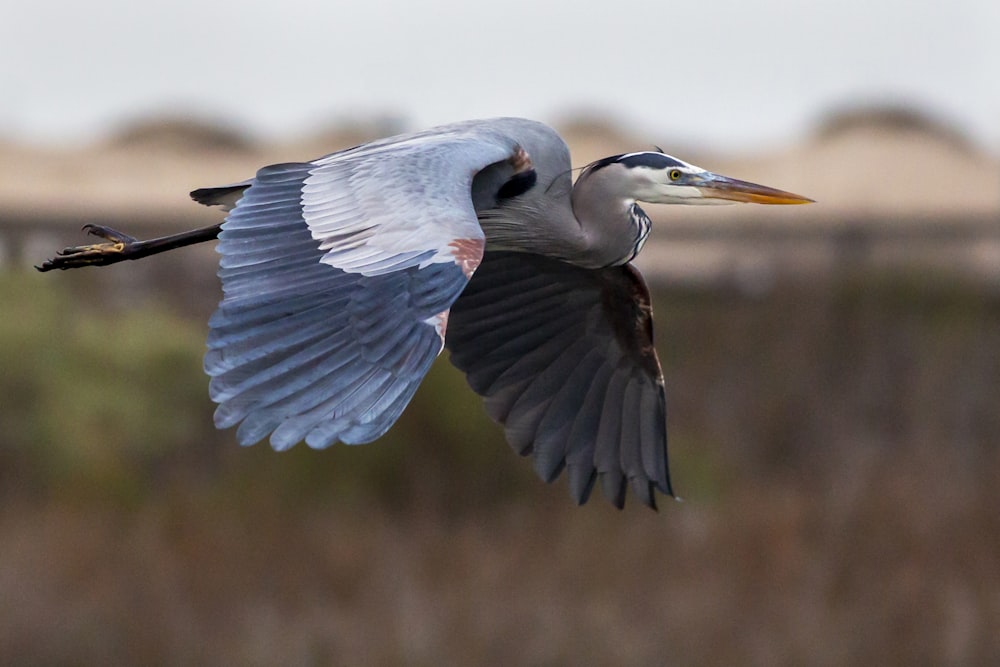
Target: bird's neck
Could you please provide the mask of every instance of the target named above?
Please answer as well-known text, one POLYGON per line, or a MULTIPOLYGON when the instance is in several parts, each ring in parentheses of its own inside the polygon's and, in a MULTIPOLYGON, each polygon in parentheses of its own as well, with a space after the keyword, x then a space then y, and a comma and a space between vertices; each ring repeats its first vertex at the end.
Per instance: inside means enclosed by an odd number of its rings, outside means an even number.
POLYGON ((578 180, 572 192, 571 199, 573 213, 579 222, 585 241, 585 254, 587 263, 597 266, 606 266, 626 263, 634 258, 648 231, 648 219, 636 203, 635 199, 617 191, 610 179, 602 179, 599 172, 589 178, 578 180), (645 231, 641 230, 637 224, 638 215, 646 220, 645 231))
POLYGON ((559 259, 585 268, 598 268, 625 263, 633 258, 640 243, 636 215, 642 214, 634 199, 615 192, 611 185, 596 177, 576 181, 575 185, 568 182, 536 186, 523 196, 514 198, 500 207, 479 211, 479 218, 487 240, 487 250, 510 250, 537 254, 559 259))

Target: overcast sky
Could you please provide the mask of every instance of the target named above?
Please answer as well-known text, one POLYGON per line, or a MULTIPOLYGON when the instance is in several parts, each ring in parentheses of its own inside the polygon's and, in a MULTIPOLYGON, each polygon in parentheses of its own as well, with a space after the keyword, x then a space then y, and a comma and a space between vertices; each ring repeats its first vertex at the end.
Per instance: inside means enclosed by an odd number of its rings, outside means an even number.
POLYGON ((747 148, 801 136, 829 108, 858 100, 916 103, 950 120, 989 148, 1000 149, 1000 3, 995 0, 795 0, 694 2, 669 0, 556 0, 344 2, 313 0, 256 3, 246 0, 106 0, 35 2, 11 0, 0 15, 0 134, 42 141, 84 140, 142 114, 192 111, 268 135, 293 136, 358 112, 400 116, 412 127, 474 117, 516 115, 555 120, 578 108, 607 113, 641 134, 720 147, 747 148))

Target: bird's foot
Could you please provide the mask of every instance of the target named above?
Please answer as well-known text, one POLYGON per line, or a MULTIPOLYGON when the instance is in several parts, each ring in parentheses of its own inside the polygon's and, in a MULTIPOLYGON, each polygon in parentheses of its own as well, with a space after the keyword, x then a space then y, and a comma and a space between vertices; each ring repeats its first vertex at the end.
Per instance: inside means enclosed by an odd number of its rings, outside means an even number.
POLYGON ((130 259, 131 251, 141 242, 132 237, 105 226, 90 224, 86 224, 82 229, 89 234, 106 240, 108 242, 69 247, 57 252, 56 256, 35 267, 42 272, 58 269, 62 270, 90 266, 103 266, 130 259))

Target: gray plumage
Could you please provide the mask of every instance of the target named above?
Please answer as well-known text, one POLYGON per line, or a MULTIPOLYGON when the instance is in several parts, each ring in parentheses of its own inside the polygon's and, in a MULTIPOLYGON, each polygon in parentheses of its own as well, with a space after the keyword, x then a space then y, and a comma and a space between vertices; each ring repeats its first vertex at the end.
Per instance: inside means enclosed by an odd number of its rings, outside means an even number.
POLYGON ((632 258, 649 228, 638 224, 634 202, 624 207, 623 229, 603 209, 623 205, 608 193, 617 184, 612 171, 594 174, 593 192, 575 192, 586 208, 575 214, 569 149, 551 128, 531 121, 501 119, 454 125, 368 144, 311 162, 267 167, 246 183, 194 192, 197 201, 233 208, 219 235, 220 271, 225 297, 212 319, 205 365, 219 428, 236 426, 239 442, 249 445, 268 436, 276 449, 285 449, 303 440, 312 447, 368 442, 381 436, 399 416, 441 348, 437 330, 427 321, 450 308, 445 336, 454 364, 467 373, 473 389, 484 396, 490 416, 505 425, 507 439, 521 455, 533 454, 539 475, 552 482, 571 461, 575 501, 585 503, 597 475, 613 503, 621 506, 626 478, 646 505, 654 505, 652 488, 669 494, 662 378, 649 339, 646 362, 616 338, 636 334, 612 323, 616 317, 634 320, 629 270, 614 266, 632 258), (455 261, 433 262, 455 239, 483 240, 488 248, 470 282, 455 261), (533 172, 534 185, 514 198, 496 196, 519 170, 533 172), (638 398, 642 391, 653 392, 652 410, 637 416, 624 400, 638 398), (530 164, 516 164, 519 154, 529 156, 530 164))
POLYGON ((670 494, 663 380, 654 347, 649 292, 631 263, 647 238, 651 223, 636 201, 689 204, 734 201, 788 204, 810 201, 797 195, 723 177, 659 152, 620 154, 591 163, 573 183, 569 149, 553 129, 532 120, 504 118, 457 123, 368 143, 309 162, 271 165, 244 182, 191 192, 196 202, 230 211, 223 224, 144 242, 104 227, 90 226, 87 231, 110 242, 69 248, 38 268, 42 270, 114 263, 217 238, 224 297, 211 320, 205 365, 218 428, 237 426, 238 442, 249 446, 269 436, 276 450, 304 441, 313 448, 370 442, 385 433, 399 417, 435 358, 445 346, 517 453, 533 456, 537 474, 550 483, 566 470, 572 498, 583 504, 597 483, 613 505, 623 506, 628 485, 642 503, 655 508, 655 492, 670 494))
POLYGON ((605 477, 604 491, 617 506, 624 502, 619 490, 627 478, 641 501, 653 505, 653 489, 672 494, 667 467, 664 385, 653 342, 649 294, 637 270, 628 265, 592 270, 532 254, 488 251, 481 266, 452 309, 446 340, 453 364, 467 374, 471 388, 484 397, 488 414, 504 425, 507 439, 520 455, 533 454, 537 473, 548 482, 568 467, 573 498, 580 504, 586 501, 597 475, 605 477))

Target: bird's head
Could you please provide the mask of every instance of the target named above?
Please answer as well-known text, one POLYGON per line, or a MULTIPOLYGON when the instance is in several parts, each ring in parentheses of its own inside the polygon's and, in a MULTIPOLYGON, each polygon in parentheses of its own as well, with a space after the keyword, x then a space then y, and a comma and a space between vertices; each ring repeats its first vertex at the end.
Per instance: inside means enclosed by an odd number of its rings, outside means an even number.
POLYGON ((601 171, 603 177, 615 182, 615 189, 626 197, 647 203, 696 205, 711 204, 750 203, 780 205, 813 203, 811 199, 792 193, 716 174, 663 153, 650 151, 632 153, 608 157, 593 163, 586 168, 581 178, 595 176, 601 171))

